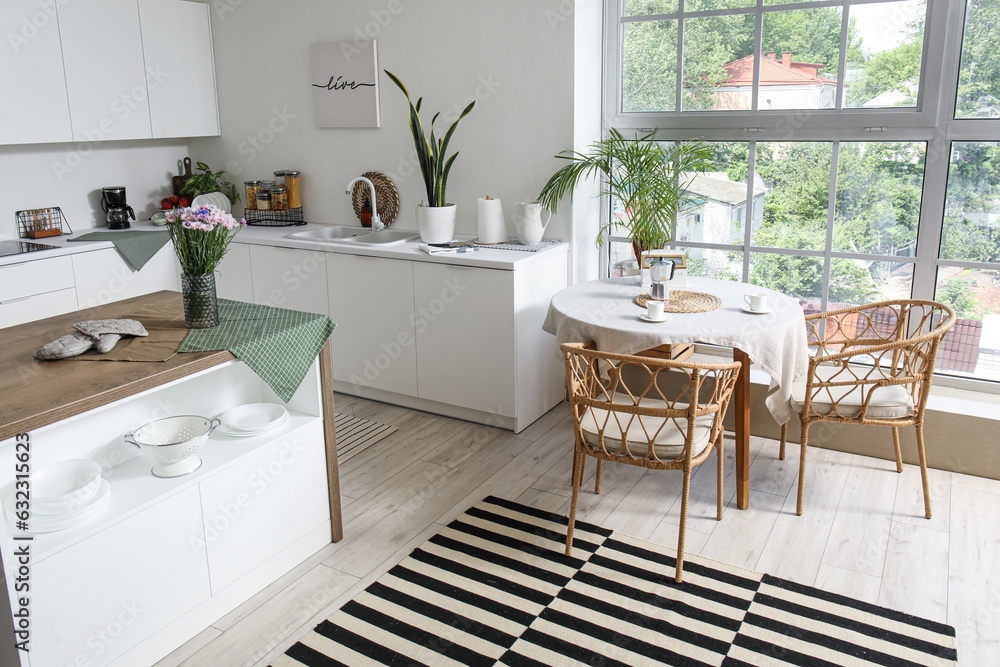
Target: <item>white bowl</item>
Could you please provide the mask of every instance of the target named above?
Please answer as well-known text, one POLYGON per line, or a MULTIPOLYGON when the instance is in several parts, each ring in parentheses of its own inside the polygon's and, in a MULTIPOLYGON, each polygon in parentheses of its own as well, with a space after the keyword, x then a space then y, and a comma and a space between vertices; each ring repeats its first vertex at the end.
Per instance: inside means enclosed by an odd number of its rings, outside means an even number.
POLYGON ((97 462, 87 459, 70 459, 58 462, 34 471, 29 478, 31 493, 31 508, 33 512, 51 515, 63 513, 85 504, 91 500, 101 485, 101 466, 97 462))
POLYGON ((191 415, 182 415, 156 420, 144 425, 134 432, 123 436, 126 441, 138 447, 143 454, 155 462, 151 472, 156 477, 175 477, 191 473, 200 467, 201 461, 195 454, 200 450, 212 432, 220 423, 218 419, 210 420, 206 417, 191 415))
POLYGON ((223 428, 230 431, 261 432, 281 423, 287 418, 287 411, 282 405, 271 403, 255 403, 242 405, 232 408, 219 416, 223 428))

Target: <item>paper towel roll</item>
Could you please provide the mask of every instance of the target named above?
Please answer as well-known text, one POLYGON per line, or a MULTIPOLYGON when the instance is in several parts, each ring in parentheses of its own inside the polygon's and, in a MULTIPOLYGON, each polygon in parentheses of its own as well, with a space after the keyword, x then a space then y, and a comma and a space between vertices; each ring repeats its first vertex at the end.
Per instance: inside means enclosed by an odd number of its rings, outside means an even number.
POLYGON ((493 244, 503 243, 508 241, 500 199, 479 198, 477 201, 478 205, 478 243, 493 244))

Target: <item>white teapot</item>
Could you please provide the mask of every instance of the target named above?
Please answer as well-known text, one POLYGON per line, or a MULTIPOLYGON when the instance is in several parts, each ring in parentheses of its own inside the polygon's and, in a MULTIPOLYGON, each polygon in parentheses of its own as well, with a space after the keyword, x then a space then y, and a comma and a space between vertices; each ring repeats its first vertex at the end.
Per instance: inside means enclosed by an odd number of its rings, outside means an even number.
POLYGON ((535 245, 541 242, 546 228, 551 218, 551 211, 547 211, 548 215, 544 224, 541 220, 542 205, 537 202, 526 203, 522 202, 515 205, 516 210, 514 217, 515 229, 518 241, 524 245, 535 245))

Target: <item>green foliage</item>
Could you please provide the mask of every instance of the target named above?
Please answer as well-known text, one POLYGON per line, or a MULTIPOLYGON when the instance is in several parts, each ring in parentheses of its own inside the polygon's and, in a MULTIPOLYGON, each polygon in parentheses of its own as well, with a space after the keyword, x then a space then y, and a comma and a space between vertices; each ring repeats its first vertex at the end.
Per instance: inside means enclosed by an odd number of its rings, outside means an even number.
POLYGON ((866 102, 887 91, 896 91, 904 97, 894 106, 915 106, 916 100, 917 83, 919 79, 923 33, 919 32, 908 41, 890 49, 879 52, 861 65, 861 76, 846 89, 846 107, 860 107, 866 102))
POLYGON ((434 115, 430 124, 430 136, 426 135, 420 114, 421 98, 414 105, 405 86, 399 78, 385 69, 386 74, 405 95, 409 104, 409 122, 427 195, 427 205, 433 207, 441 207, 447 204, 446 192, 448 177, 458 152, 446 157, 447 149, 458 123, 472 111, 475 105, 475 100, 466 106, 458 118, 450 125, 443 138, 435 139, 433 126, 440 113, 434 115))
POLYGON ((202 173, 193 175, 187 179, 181 189, 181 194, 188 195, 191 199, 202 194, 221 192, 227 196, 232 204, 240 200, 240 195, 234 184, 223 178, 225 170, 213 172, 207 164, 202 162, 197 162, 197 167, 202 173))
POLYGON ((967 279, 955 278, 947 281, 942 289, 938 290, 937 297, 940 301, 949 305, 954 309, 959 319, 982 320, 984 311, 980 308, 971 284, 967 279))
POLYGON ((978 117, 981 105, 991 109, 985 114, 989 117, 1000 117, 1000 50, 996 46, 996 31, 1000 21, 1000 4, 993 0, 967 0, 966 12, 965 38, 963 42, 961 68, 959 75, 957 117, 978 117), (985 103, 980 105, 980 98, 985 103))
POLYGON ((559 202, 568 194, 572 199, 572 192, 581 181, 594 177, 603 177, 603 194, 617 199, 626 209, 627 215, 623 220, 611 220, 602 227, 596 239, 602 245, 606 235, 615 227, 624 227, 635 244, 642 249, 662 248, 672 240, 672 232, 677 213, 687 203, 686 186, 697 173, 703 173, 711 164, 712 149, 702 142, 684 142, 678 146, 654 141, 655 132, 633 139, 626 139, 619 131, 612 129, 607 138, 592 144, 587 153, 567 151, 555 157, 570 162, 554 173, 538 195, 538 202, 555 213, 559 202))

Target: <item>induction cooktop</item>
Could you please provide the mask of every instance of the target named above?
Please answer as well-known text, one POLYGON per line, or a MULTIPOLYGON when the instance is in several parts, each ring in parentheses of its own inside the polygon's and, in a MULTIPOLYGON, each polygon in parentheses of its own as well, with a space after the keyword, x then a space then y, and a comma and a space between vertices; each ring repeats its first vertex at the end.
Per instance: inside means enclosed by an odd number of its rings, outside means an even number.
POLYGON ((10 240, 0 241, 0 256, 7 256, 59 248, 56 246, 28 241, 10 240))

